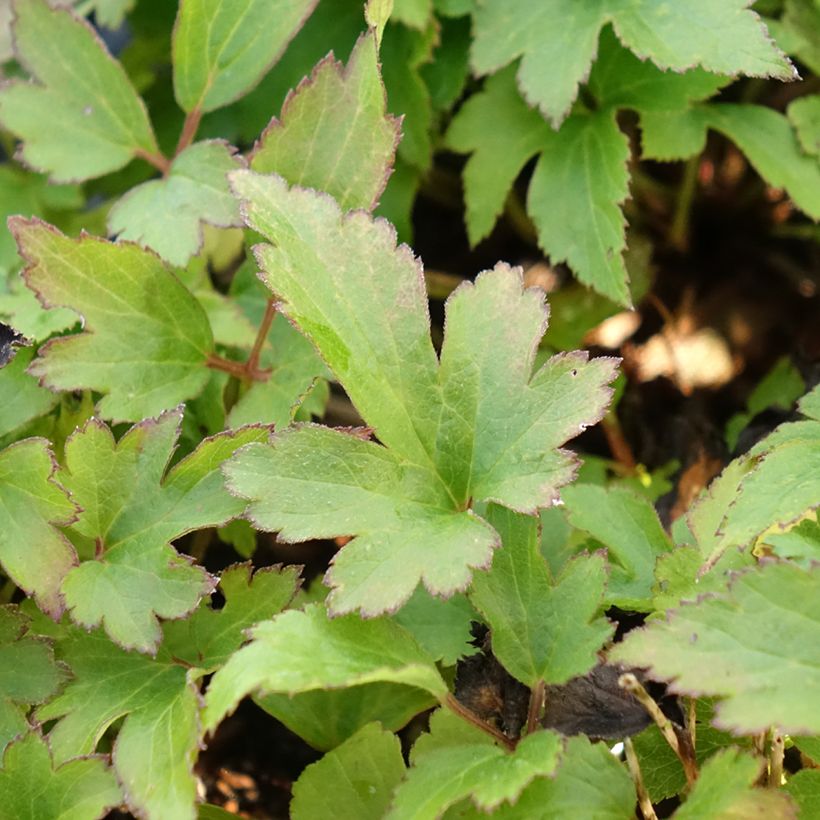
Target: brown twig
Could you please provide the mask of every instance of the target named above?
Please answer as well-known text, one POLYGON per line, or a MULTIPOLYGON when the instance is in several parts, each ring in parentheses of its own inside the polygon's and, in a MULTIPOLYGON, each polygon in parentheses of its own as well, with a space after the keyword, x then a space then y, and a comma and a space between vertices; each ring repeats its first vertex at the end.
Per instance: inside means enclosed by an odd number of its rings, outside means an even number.
POLYGON ((637 470, 637 462, 630 446, 624 435, 618 419, 614 412, 608 412, 601 422, 601 426, 613 457, 621 466, 627 475, 634 475, 637 470))
POLYGON ((619 677, 619 685, 632 694, 641 704, 656 724, 664 737, 681 762, 689 788, 693 785, 698 776, 697 763, 682 750, 677 736, 671 722, 663 713, 658 705, 633 673, 625 673, 619 677))
POLYGON ((259 327, 257 333, 251 353, 246 363, 246 367, 249 373, 258 372, 259 359, 272 323, 276 313, 276 308, 273 299, 269 298, 266 304, 266 309, 259 327))
POLYGON ((134 152, 135 156, 147 162, 151 165, 156 168, 165 176, 170 171, 171 165, 171 161, 160 152, 150 152, 141 148, 137 148, 134 152))
POLYGON ((175 156, 177 156, 192 143, 198 129, 203 113, 201 109, 197 106, 190 112, 186 116, 175 151, 175 156))
POLYGON ((769 761, 768 784, 769 788, 778 788, 782 785, 784 756, 785 750, 785 740, 783 734, 773 728, 771 735, 769 753, 769 761))
POLYGON ((546 688, 543 680, 539 680, 532 689, 530 698, 527 722, 527 734, 531 734, 536 728, 544 706, 545 694, 546 688))
POLYGON ((658 820, 650 797, 643 781, 642 774, 637 756, 631 738, 624 739, 624 747, 627 763, 637 794, 641 812, 645 820, 658 820))
POLYGON ((441 704, 457 715, 483 731, 512 752, 515 748, 515 742, 498 729, 485 721, 468 708, 458 701, 453 695, 449 693, 441 704))

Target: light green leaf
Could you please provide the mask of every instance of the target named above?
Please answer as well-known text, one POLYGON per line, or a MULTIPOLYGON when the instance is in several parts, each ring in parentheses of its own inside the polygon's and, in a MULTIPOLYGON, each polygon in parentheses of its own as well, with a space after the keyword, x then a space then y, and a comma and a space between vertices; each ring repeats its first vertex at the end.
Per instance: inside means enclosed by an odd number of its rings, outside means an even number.
POLYGON ((789 39, 788 47, 797 57, 815 73, 820 72, 820 28, 820 8, 815 0, 785 0, 782 17, 780 21, 782 34, 789 39))
MULTIPOLYGON (((42 342, 54 333, 70 329, 79 324, 79 318, 75 312, 64 308, 44 309, 33 292, 26 287, 22 278, 16 269, 9 276, 0 295, 0 313, 5 321, 33 342, 42 342)), ((15 269, 20 260, 15 247, 15 269)))
POLYGON ((62 694, 38 710, 37 717, 42 721, 60 719, 48 735, 50 748, 58 765, 78 754, 91 754, 106 731, 117 719, 124 718, 113 751, 114 768, 124 788, 129 807, 140 815, 177 818, 184 820, 195 817, 196 786, 193 769, 199 742, 199 694, 183 667, 173 662, 162 648, 157 659, 120 649, 98 631, 88 634, 78 628, 70 628, 67 635, 56 644, 59 657, 69 665, 74 677, 62 694))
POLYGON ((267 694, 253 698, 258 705, 315 748, 326 751, 337 747, 371 721, 377 721, 390 731, 400 731, 413 717, 436 705, 436 699, 427 692, 412 686, 390 683, 371 683, 340 689, 319 689, 298 694, 267 694))
POLYGON ((609 604, 639 611, 651 610, 651 592, 654 581, 654 569, 658 557, 669 551, 672 546, 651 504, 644 498, 622 488, 605 489, 600 486, 577 484, 562 490, 562 498, 569 512, 569 520, 572 525, 587 532, 607 547, 609 553, 610 575, 606 598, 609 604))
POLYGON ((32 438, 15 443, 0 453, 0 561, 7 576, 28 595, 32 594, 39 607, 57 619, 65 607, 59 591, 64 577, 77 562, 76 551, 56 526, 65 526, 76 520, 79 509, 53 477, 57 467, 46 439, 32 438))
POLYGON ((210 375, 204 365, 214 345, 206 314, 198 302, 154 254, 130 244, 115 244, 90 236, 72 240, 40 221, 15 218, 10 221, 22 253, 29 264, 23 278, 45 306, 68 306, 84 318, 84 333, 55 339, 41 349, 30 370, 44 385, 56 390, 92 389, 106 394, 98 405, 102 416, 113 420, 135 420, 156 414, 200 393, 210 375))
POLYGON ((806 153, 814 155, 820 155, 820 95, 815 94, 802 97, 791 103, 787 110, 788 117, 795 129, 801 146, 806 153))
POLYGON ((85 561, 66 576, 62 589, 73 620, 87 628, 103 624, 111 639, 124 647, 154 653, 162 634, 156 617, 177 618, 191 611, 214 584, 206 572, 175 552, 168 542, 188 532, 225 523, 243 512, 244 503, 227 493, 219 467, 240 446, 266 438, 268 429, 249 427, 205 439, 193 453, 165 473, 175 445, 182 415, 178 410, 132 427, 117 443, 107 426, 94 418, 66 441, 65 468, 59 476, 83 510, 71 530, 94 544, 93 560, 85 561))
POLYGON ((820 568, 805 571, 788 563, 769 564, 738 576, 728 592, 684 605, 668 614, 667 619, 633 631, 610 651, 610 660, 649 669, 650 677, 662 680, 674 679, 674 691, 696 695, 711 695, 726 699, 717 705, 715 725, 745 734, 755 734, 774 724, 791 734, 820 733, 820 662, 816 650, 820 636, 820 568))
POLYGON ((736 749, 726 749, 717 752, 704 765, 694 787, 681 808, 674 813, 675 820, 721 820, 728 817, 765 817, 774 820, 790 820, 795 816, 792 804, 785 794, 770 789, 752 788, 762 769, 762 761, 736 749))
POLYGON ((794 802, 798 807, 800 820, 818 820, 820 816, 820 771, 816 769, 804 769, 791 776, 784 789, 792 798, 794 802))
POLYGON ((227 173, 242 166, 243 162, 225 142, 213 140, 193 144, 175 157, 169 172, 162 179, 149 181, 132 189, 114 205, 108 216, 108 230, 120 239, 133 241, 154 251, 168 263, 182 267, 201 249, 203 240, 203 222, 224 228, 241 224, 238 205, 228 186, 227 173))
POLYGON ((360 820, 381 820, 389 805, 392 792, 404 775, 405 769, 398 738, 375 723, 370 723, 339 747, 325 755, 322 759, 306 768, 293 786, 293 798, 290 808, 290 815, 293 820, 314 820, 321 817, 348 817, 360 820))
POLYGON ((277 172, 290 183, 325 191, 335 197, 343 210, 358 208, 372 209, 376 204, 389 176, 399 135, 399 121, 386 113, 386 95, 379 73, 377 53, 373 35, 368 33, 359 39, 345 68, 330 55, 319 63, 308 80, 304 81, 286 100, 280 120, 274 119, 263 133, 251 157, 251 166, 256 172, 277 172))
POLYGON ((606 619, 595 617, 602 603, 606 579, 605 560, 599 555, 578 557, 568 562, 554 582, 540 550, 537 519, 494 506, 488 512, 488 520, 501 535, 503 546, 495 552, 490 571, 475 574, 469 597, 484 616, 491 630, 494 655, 513 676, 531 688, 540 680, 550 684, 560 684, 585 673, 598 661, 597 653, 614 630, 606 619))
POLYGON ((52 9, 45 0, 19 0, 15 5, 14 37, 18 59, 34 78, 35 84, 16 79, 0 89, 0 123, 23 141, 21 156, 30 167, 48 173, 55 182, 79 181, 117 170, 138 155, 157 152, 157 146, 144 104, 133 88, 120 64, 113 59, 90 25, 63 9, 52 9))
POLYGON ((32 732, 7 747, 0 773, 0 794, 4 795, 0 807, 0 820, 41 820, 46 817, 50 820, 84 820, 101 816, 121 802, 121 793, 115 777, 102 757, 90 757, 68 761, 54 769, 48 746, 39 734, 32 732))
POLYGON ((449 595, 469 584, 471 567, 485 566, 498 536, 470 510, 471 502, 485 498, 528 512, 548 506, 575 472, 573 457, 555 448, 599 418, 608 399, 615 362, 575 352, 554 357, 533 375, 534 349, 545 327, 546 313, 538 292, 522 290, 520 273, 501 265, 455 292, 446 303, 447 331, 439 364, 433 351, 421 272, 405 247, 396 249, 390 227, 358 211, 342 218, 336 202, 329 197, 296 188, 288 190, 281 179, 241 171, 232 178, 243 196, 250 223, 277 244, 258 249, 265 280, 281 301, 279 307, 312 340, 382 444, 376 444, 339 431, 302 427, 276 434, 268 447, 249 448, 227 468, 233 490, 253 501, 248 512, 260 528, 280 531, 286 540, 343 535, 361 535, 337 555, 330 575, 333 611, 342 612, 358 608, 371 615, 399 607, 422 579, 432 593, 449 595))
POLYGON ((683 160, 701 153, 705 148, 708 128, 705 109, 696 107, 692 109, 683 109, 676 111, 648 111, 641 113, 641 157, 648 160, 669 161, 683 160))
POLYGON ((55 664, 51 648, 45 641, 26 635, 29 619, 15 607, 3 605, 0 609, 0 753, 15 736, 28 730, 29 726, 25 716, 25 706, 42 702, 54 693, 62 681, 63 675, 55 664))
POLYGON ((58 395, 53 392, 39 386, 37 379, 25 372, 35 355, 35 348, 29 347, 18 350, 13 360, 0 370, 0 394, 3 398, 0 408, 0 436, 8 434, 25 423, 50 411, 59 400, 58 395))
POLYGON ((538 731, 523 738, 512 753, 494 745, 483 743, 434 749, 416 757, 414 764, 396 791, 391 810, 387 817, 391 820, 435 820, 449 807, 469 796, 479 809, 490 811, 505 802, 515 802, 519 794, 533 779, 550 775, 554 772, 558 763, 561 742, 557 734, 547 731, 538 731))
POLYGON ((282 610, 293 597, 299 585, 299 567, 268 567, 257 570, 252 576, 250 563, 229 566, 220 577, 219 589, 226 602, 218 611, 204 603, 186 619, 169 621, 164 626, 163 647, 174 657, 208 674, 223 665, 228 659, 245 641, 245 630, 261 621, 269 619, 282 610))
POLYGON ((301 611, 290 610, 254 628, 252 642, 235 653, 224 667, 213 677, 207 693, 204 723, 206 729, 212 731, 225 715, 234 708, 242 697, 253 692, 301 693, 326 688, 337 688, 377 682, 395 682, 422 689, 440 700, 447 696, 447 687, 432 661, 407 632, 387 618, 364 620, 355 615, 330 619, 321 605, 313 604, 301 611))
POLYGON ((775 555, 797 561, 806 567, 820 558, 820 523, 815 515, 805 519, 784 533, 777 533, 765 535, 763 541, 774 549, 775 555))
POLYGON ((660 0, 595 0, 581 4, 550 0, 534 4, 524 0, 488 0, 475 8, 472 66, 479 75, 492 73, 522 56, 517 78, 524 96, 558 126, 568 112, 596 54, 600 29, 611 21, 621 41, 642 59, 649 58, 660 68, 681 71, 698 66, 712 72, 729 75, 771 76, 781 79, 794 79, 794 68, 772 42, 756 15, 747 8, 748 0, 731 0, 717 4, 709 0, 679 0, 674 6, 660 0))
POLYGON ((391 18, 392 19, 414 28, 423 29, 429 21, 433 10, 433 4, 432 0, 394 0, 391 18))
POLYGON ((798 408, 803 415, 816 420, 820 421, 820 385, 819 385, 802 397, 798 404, 798 408))
MULTIPOLYGON (((634 820, 636 799, 632 782, 624 766, 609 751, 605 743, 591 744, 586 737, 573 737, 567 741, 556 772, 552 777, 540 777, 528 786, 514 805, 500 807, 492 816, 506 820, 574 820, 582 817, 586 820, 634 820)), ((475 810, 462 813, 456 809, 447 814, 445 818, 466 817, 476 820, 486 815, 475 810)))
POLYGON ((315 7, 317 0, 243 0, 226 4, 216 0, 182 0, 173 34, 174 89, 177 102, 187 113, 196 110, 207 112, 224 106, 242 96, 254 87, 276 61, 315 7))

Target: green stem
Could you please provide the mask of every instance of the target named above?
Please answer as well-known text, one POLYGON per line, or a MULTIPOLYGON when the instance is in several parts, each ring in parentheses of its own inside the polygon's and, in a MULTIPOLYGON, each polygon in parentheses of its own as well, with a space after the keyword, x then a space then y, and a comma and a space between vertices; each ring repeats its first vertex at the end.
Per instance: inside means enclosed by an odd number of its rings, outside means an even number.
POLYGON ((529 706, 527 722, 527 734, 531 734, 536 729, 544 707, 546 686, 543 680, 539 680, 532 689, 529 706))
POLYGON ((678 194, 675 211, 669 233, 669 241, 674 248, 682 252, 688 250, 690 226, 690 217, 692 205, 697 187, 700 156, 693 156, 685 164, 683 177, 678 194))
POLYGON ((135 149, 135 156, 142 159, 159 170, 163 175, 167 175, 171 167, 171 161, 160 152, 150 152, 142 148, 135 149))
POLYGON ((203 113, 201 109, 197 106, 192 111, 187 114, 175 151, 175 156, 177 156, 192 143, 198 129, 203 113))
POLYGON ((253 374, 258 372, 259 359, 272 323, 276 313, 276 307, 273 298, 267 300, 265 313, 258 329, 256 338, 250 355, 245 366, 249 374, 253 374))

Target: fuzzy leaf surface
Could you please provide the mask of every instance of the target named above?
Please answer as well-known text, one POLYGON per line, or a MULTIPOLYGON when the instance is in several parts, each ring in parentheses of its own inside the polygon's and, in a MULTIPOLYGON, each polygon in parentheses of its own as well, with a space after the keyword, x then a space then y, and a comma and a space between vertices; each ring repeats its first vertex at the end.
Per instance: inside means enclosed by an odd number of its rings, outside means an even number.
POLYGON ((205 112, 220 108, 242 96, 254 87, 279 57, 315 7, 317 0, 240 0, 226 4, 217 0, 182 0, 173 34, 174 91, 177 101, 183 110, 190 112, 196 109, 205 112))
POLYGON ((65 576, 78 562, 74 547, 57 528, 76 521, 78 509, 61 486, 52 478, 57 468, 48 444, 44 439, 32 438, 18 442, 0 452, 0 561, 7 576, 37 602, 38 606, 53 617, 59 617, 65 605, 59 588, 65 576))
POLYGON ((13 28, 17 57, 36 82, 14 80, 0 88, 0 123, 23 141, 22 157, 29 167, 48 173, 55 182, 78 181, 102 175, 120 168, 141 152, 154 153, 157 147, 146 109, 119 63, 114 60, 90 25, 75 17, 68 9, 52 9, 45 0, 19 0, 14 4, 15 20, 13 28))
POLYGON ((290 806, 290 816, 295 820, 312 820, 319 817, 343 816, 365 820, 382 820, 389 805, 392 793, 404 775, 405 769, 398 738, 375 723, 370 723, 343 744, 327 754, 319 761, 307 767, 293 786, 293 799, 290 806))
POLYGON ((199 695, 183 667, 173 662, 162 649, 156 659, 137 652, 128 652, 119 648, 98 631, 89 633, 72 626, 57 644, 58 655, 70 668, 74 677, 60 695, 38 710, 38 720, 60 719, 48 735, 55 762, 59 764, 79 754, 92 754, 108 726, 124 716, 113 750, 113 765, 125 789, 129 807, 140 814, 166 816, 188 820, 195 817, 194 805, 196 786, 192 770, 199 743, 199 695))
POLYGON ((597 662, 597 652, 612 633, 612 626, 603 618, 594 617, 602 604, 606 579, 605 561, 601 555, 580 556, 568 562, 554 582, 540 550, 537 518, 519 515, 500 507, 492 507, 488 513, 488 520, 502 536, 502 547, 496 551, 490 571, 475 574, 469 597, 483 615, 491 631, 493 654, 511 674, 530 688, 540 681, 556 685, 585 673, 597 662))
POLYGON ((389 177, 399 133, 399 124, 396 118, 386 113, 386 97, 378 66, 378 57, 373 34, 360 37, 345 68, 330 55, 318 64, 309 79, 304 81, 286 100, 279 120, 274 119, 263 133, 252 155, 251 168, 262 173, 276 172, 290 183, 325 191, 331 194, 345 211, 355 208, 373 209, 389 177))
POLYGON ((724 699, 716 706, 716 726, 751 735, 773 724, 792 734, 820 733, 820 658, 815 650, 820 638, 820 571, 815 567, 807 571, 783 562, 741 574, 727 592, 673 610, 666 619, 633 631, 609 653, 611 661, 648 668, 650 677, 673 681, 673 691, 699 695, 713 695, 724 699))
POLYGON ((468 797, 480 810, 489 811, 506 802, 514 801, 524 788, 535 778, 551 775, 557 767, 561 743, 558 735, 548 731, 539 731, 527 736, 519 742, 514 752, 510 753, 495 745, 486 743, 438 748, 417 756, 405 779, 397 789, 391 810, 387 817, 391 820, 404 820, 411 818, 422 820, 435 820, 449 807, 468 797))
POLYGON ((22 706, 42 702, 56 691, 63 677, 54 660, 51 648, 47 643, 26 634, 29 619, 15 607, 5 606, 0 609, 0 753, 16 735, 26 732, 29 727, 22 706))
POLYGON ((219 582, 219 589, 226 602, 218 611, 204 603, 187 619, 168 621, 164 626, 163 647, 176 658, 206 672, 211 672, 223 665, 245 640, 245 630, 264 620, 268 620, 283 609, 293 597, 299 586, 299 567, 271 567, 263 568, 252 574, 249 563, 229 567, 223 572, 219 582))
POLYGON ((587 77, 598 48, 599 32, 610 21, 622 43, 642 59, 649 58, 659 68, 681 71, 698 66, 718 74, 759 76, 794 79, 794 68, 772 42, 747 0, 732 0, 717 4, 707 0, 683 0, 671 6, 661 0, 595 0, 581 4, 552 0, 533 4, 525 0, 488 0, 475 8, 472 65, 478 75, 490 74, 522 56, 516 79, 525 97, 558 127, 575 99, 579 84, 587 77))
POLYGON ((211 732, 225 715, 234 709, 242 697, 253 692, 301 693, 318 689, 347 687, 374 682, 395 682, 419 688, 439 699, 446 697, 447 687, 430 658, 400 626, 388 619, 363 620, 354 615, 330 619, 321 605, 313 604, 301 611, 290 610, 253 628, 252 642, 235 653, 213 678, 207 692, 204 719, 205 728, 211 732))
POLYGON ((109 213, 108 226, 110 232, 122 240, 129 240, 154 251, 169 264, 182 267, 201 249, 203 222, 223 228, 241 224, 238 205, 229 188, 227 174, 244 164, 226 143, 219 141, 206 141, 191 145, 174 159, 169 172, 164 178, 146 182, 134 188, 118 201, 109 213))
POLYGON ((87 820, 92 817, 99 817, 121 802, 121 793, 115 777, 101 756, 70 760, 55 768, 47 744, 39 734, 32 732, 7 747, 0 772, 0 794, 4 795, 0 808, 0 820, 40 820, 45 817, 55 820, 87 820))
POLYGON ((382 444, 326 428, 301 427, 277 434, 268 446, 248 448, 226 468, 232 490, 251 500, 249 515, 259 528, 280 531, 284 540, 299 541, 321 536, 360 535, 339 553, 330 572, 332 610, 376 614, 401 606, 421 580, 433 594, 448 595, 468 585, 472 568, 487 565, 498 535, 468 508, 472 500, 491 500, 527 512, 549 505, 576 471, 573 457, 558 447, 600 417, 609 399, 615 361, 605 358, 588 362, 583 352, 556 355, 533 375, 534 351, 547 323, 542 296, 522 289, 521 274, 501 264, 451 295, 446 307, 447 330, 439 364, 431 342, 424 287, 419 266, 405 247, 395 248, 395 236, 387 224, 358 211, 342 216, 335 201, 325 195, 286 186, 282 179, 238 171, 232 177, 251 225, 277 244, 258 249, 265 280, 280 301, 280 308, 316 346, 382 444))
POLYGON ((72 530, 95 544, 94 559, 85 561, 65 578, 63 589, 73 620, 87 628, 103 624, 110 637, 121 646, 154 653, 162 634, 156 617, 177 618, 191 611, 214 584, 206 572, 178 554, 168 542, 190 531, 220 525, 241 514, 244 504, 226 491, 219 466, 240 446, 266 437, 267 428, 244 428, 205 439, 193 453, 165 473, 179 433, 182 412, 175 411, 132 427, 117 443, 104 423, 92 420, 67 440, 65 450, 66 468, 59 474, 83 510, 72 530))
POLYGON ((29 263, 23 277, 45 307, 67 306, 84 318, 84 333, 54 339, 43 347, 29 371, 53 390, 92 389, 106 394, 98 405, 101 416, 118 421, 137 420, 156 414, 198 394, 210 376, 204 364, 214 345, 206 313, 193 296, 153 253, 131 244, 115 244, 90 236, 72 240, 37 220, 12 219, 21 253, 29 263))
POLYGON ((651 607, 651 593, 654 580, 655 563, 660 556, 668 552, 672 546, 651 504, 643 497, 623 488, 605 489, 595 485, 576 484, 562 491, 562 498, 569 512, 569 520, 572 525, 587 532, 606 546, 609 553, 610 577, 607 592, 607 602, 628 609, 647 612, 651 607))
POLYGON ((765 817, 774 820, 791 820, 796 817, 794 806, 784 793, 770 789, 752 788, 760 773, 761 761, 737 749, 726 749, 718 752, 706 761, 691 793, 674 815, 675 820, 720 820, 727 817, 765 817))

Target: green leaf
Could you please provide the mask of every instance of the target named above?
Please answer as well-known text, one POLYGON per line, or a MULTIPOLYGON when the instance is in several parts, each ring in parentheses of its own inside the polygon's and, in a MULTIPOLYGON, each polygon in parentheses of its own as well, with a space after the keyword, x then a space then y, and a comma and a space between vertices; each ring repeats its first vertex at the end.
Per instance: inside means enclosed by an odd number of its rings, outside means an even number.
POLYGON ((416 757, 413 766, 396 791, 391 810, 387 817, 391 820, 410 818, 417 820, 433 820, 441 816, 444 810, 469 796, 479 809, 490 811, 505 802, 514 802, 523 789, 534 779, 553 774, 558 763, 561 742, 557 734, 547 731, 538 731, 523 738, 512 753, 492 744, 455 745, 434 749, 416 757))
POLYGON ((3 397, 3 401, 0 405, 0 436, 8 434, 27 422, 49 412, 59 400, 58 395, 39 386, 37 380, 25 371, 35 356, 35 348, 29 347, 18 350, 13 360, 0 370, 0 393, 3 397))
POLYGON ((815 94, 802 97, 794 101, 788 106, 787 115, 795 130, 802 149, 808 154, 820 155, 820 95, 815 94))
POLYGON ((498 535, 469 509, 471 502, 490 499, 525 512, 548 506, 574 473, 574 459, 556 447, 599 419, 608 400, 615 362, 575 353, 556 355, 532 376, 534 350, 544 330, 546 316, 541 295, 522 289, 520 273, 501 265, 455 292, 447 302, 447 331, 439 365, 431 341, 421 270, 406 248, 396 249, 389 226, 358 211, 343 218, 333 199, 286 185, 281 179, 238 171, 233 177, 252 226, 278 244, 258 250, 265 281, 281 300, 280 309, 312 340, 382 444, 340 431, 305 426, 275 434, 269 446, 248 448, 226 468, 233 491, 251 500, 249 515, 259 528, 280 531, 285 541, 344 535, 360 535, 339 553, 330 572, 332 610, 375 614, 399 607, 422 580, 433 594, 449 595, 469 584, 471 567, 486 566, 498 535))
MULTIPOLYGON (((624 767, 609 751, 606 745, 601 743, 591 744, 586 737, 573 737, 567 741, 556 772, 552 777, 539 777, 527 787, 514 805, 500 807, 492 816, 506 820, 568 820, 582 817, 586 820, 634 820, 636 797, 632 782, 624 767)), ((475 810, 461 811, 456 809, 446 815, 447 818, 466 817, 476 820, 486 815, 475 810)))
POLYGON ((770 564, 738 576, 728 592, 684 605, 668 614, 667 619, 630 632, 622 643, 610 650, 610 661, 648 668, 651 677, 662 680, 674 679, 675 691, 695 695, 712 695, 726 699, 717 705, 715 726, 752 735, 774 724, 791 734, 820 733, 820 662, 814 649, 820 639, 819 571, 815 566, 808 572, 788 563, 770 564))
POLYGON ((377 53, 373 35, 368 33, 359 39, 345 68, 330 55, 318 64, 309 79, 302 82, 286 101, 279 120, 273 119, 263 133, 251 156, 251 166, 256 172, 277 172, 290 183, 325 191, 335 197, 343 210, 374 207, 387 182, 399 136, 399 121, 386 113, 386 94, 379 74, 377 53))
POLYGON ((120 649, 98 631, 89 634, 73 626, 57 645, 59 657, 69 665, 74 676, 62 694, 38 710, 37 718, 42 721, 60 719, 48 735, 49 743, 56 762, 61 763, 78 754, 89 754, 94 751, 107 729, 117 720, 124 718, 113 750, 113 763, 130 808, 140 815, 193 819, 196 787, 193 769, 200 737, 199 717, 200 697, 185 669, 171 660, 162 648, 157 659, 120 649))
POLYGON ((797 57, 815 73, 820 72, 820 37, 818 33, 820 25, 820 9, 814 0, 785 0, 783 14, 780 21, 783 33, 790 39, 789 47, 797 57))
POLYGON ((316 6, 316 0, 242 0, 225 5, 217 0, 182 0, 173 34, 174 87, 176 100, 185 111, 211 111, 224 106, 242 96, 254 87, 280 56, 316 6))
POLYGON ((651 592, 654 581, 655 563, 659 557, 670 550, 672 546, 652 506, 646 499, 622 488, 605 489, 600 486, 577 484, 562 490, 562 498, 569 512, 569 520, 572 525, 587 532, 607 547, 610 565, 610 576, 606 598, 608 604, 639 611, 651 610, 651 592))
POLYGON ((225 664, 230 656, 245 642, 245 630, 264 620, 268 620, 283 609, 293 597, 299 585, 299 567, 265 567, 252 574, 251 565, 247 563, 230 566, 223 572, 219 582, 219 590, 226 601, 218 611, 203 602, 197 610, 184 620, 168 621, 164 626, 163 647, 175 658, 208 673, 225 664))
POLYGON ((470 598, 484 616, 491 630, 493 653, 509 673, 531 688, 541 681, 551 684, 559 684, 588 671, 598 660, 597 653, 614 630, 606 619, 595 617, 601 606, 606 582, 606 567, 602 555, 579 556, 566 564, 557 580, 553 581, 540 549, 537 519, 493 506, 488 512, 488 520, 501 535, 503 546, 495 552, 491 569, 474 577, 470 598))
POLYGON ((31 168, 48 173, 55 182, 80 181, 118 170, 136 156, 157 151, 157 146, 144 104, 135 91, 122 68, 110 55, 90 25, 63 9, 52 9, 45 0, 18 0, 15 5, 14 35, 17 57, 36 82, 14 80, 0 88, 0 123, 23 141, 21 157, 31 168))
POLYGON ((205 439, 195 451, 165 474, 178 436, 182 413, 175 411, 132 427, 117 443, 106 425, 94 418, 66 441, 65 468, 59 476, 83 510, 71 530, 94 544, 93 560, 87 560, 68 574, 62 588, 73 620, 87 628, 103 624, 111 639, 124 647, 154 653, 162 634, 156 617, 177 618, 191 611, 214 584, 206 572, 175 552, 168 542, 190 531, 223 524, 242 513, 244 503, 227 493, 219 467, 239 446, 266 438, 267 428, 245 428, 205 439))
POLYGON ((154 251, 169 264, 182 267, 201 249, 203 241, 203 222, 224 228, 241 224, 238 205, 228 186, 227 173, 242 166, 243 162, 225 142, 213 140, 193 144, 174 158, 169 172, 162 179, 148 181, 134 188, 116 203, 107 216, 109 232, 122 240, 130 240, 154 251))
POLYGON ((253 698, 258 705, 315 748, 325 751, 338 747, 371 721, 377 721, 390 731, 399 731, 414 717, 435 705, 437 700, 427 692, 412 686, 390 683, 371 683, 340 689, 319 689, 298 694, 267 694, 253 698))
POLYGON ((0 753, 15 736, 28 730, 29 726, 25 716, 24 706, 39 703, 53 695, 62 681, 63 675, 55 664, 51 648, 45 641, 26 635, 29 619, 15 607, 3 605, 0 609, 0 753))
POLYGON ((641 114, 641 157, 648 160, 669 161, 683 160, 701 153, 705 148, 708 128, 704 108, 692 108, 675 111, 646 111, 641 114))
POLYGON ((57 467, 46 439, 32 438, 15 443, 0 453, 0 561, 7 576, 27 594, 33 596, 39 607, 57 619, 65 606, 59 591, 64 577, 77 562, 77 556, 71 544, 56 527, 65 526, 76 520, 79 509, 53 477, 57 467))
POLYGON ((314 604, 301 611, 291 610, 257 626, 252 631, 253 641, 235 653, 224 667, 216 673, 208 689, 204 719, 205 728, 211 732, 225 715, 234 708, 242 697, 253 692, 299 693, 326 688, 337 688, 377 682, 395 682, 422 689, 440 700, 447 696, 447 687, 432 661, 405 630, 389 619, 362 620, 355 615, 330 619, 322 606, 314 604))
POLYGON ((290 808, 290 816, 295 820, 313 820, 320 817, 354 817, 358 820, 381 820, 388 808, 393 790, 404 774, 405 768, 398 738, 375 723, 370 723, 339 747, 327 754, 319 761, 307 767, 293 786, 293 798, 290 808))
POLYGON ((698 66, 718 74, 761 76, 794 79, 794 68, 772 42, 755 14, 747 9, 748 0, 731 0, 718 4, 705 0, 682 0, 672 6, 660 0, 595 0, 581 5, 554 0, 533 4, 525 0, 488 0, 475 8, 472 66, 479 75, 492 73, 522 56, 517 79, 524 96, 558 126, 576 98, 578 86, 588 74, 597 49, 600 29, 611 21, 621 41, 642 59, 649 58, 660 68, 681 71, 698 66))
POLYGON ((423 29, 429 21, 433 11, 433 4, 432 0, 394 0, 391 18, 392 19, 414 28, 423 29))
POLYGON ((820 771, 813 769, 804 769, 791 776, 784 789, 798 806, 800 820, 817 820, 820 816, 820 771))
POLYGON ((703 767, 693 789, 680 809, 674 813, 675 820, 717 820, 728 817, 748 817, 757 816, 775 819, 789 820, 794 817, 793 807, 790 800, 782 793, 770 789, 752 788, 762 769, 762 761, 736 749, 726 749, 718 752, 709 759, 703 767))
POLYGON ((103 417, 116 420, 135 420, 154 415, 198 394, 210 377, 204 365, 213 347, 211 328, 202 307, 155 255, 132 244, 115 244, 90 236, 72 240, 38 220, 11 219, 11 225, 21 250, 29 265, 23 276, 45 307, 68 306, 84 318, 84 333, 52 340, 42 348, 29 370, 46 386, 56 390, 92 389, 106 394, 97 407, 103 417))
POLYGON ((48 746, 39 734, 33 732, 7 746, 0 775, 0 794, 4 795, 0 808, 0 820, 41 820, 46 817, 55 820, 84 820, 101 815, 121 802, 120 789, 114 776, 102 757, 89 757, 67 761, 54 769, 48 746))

